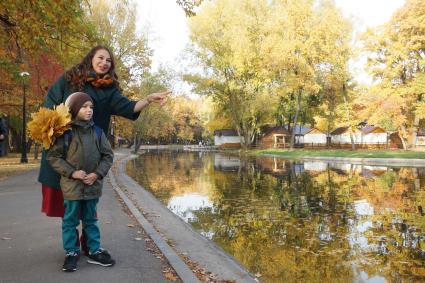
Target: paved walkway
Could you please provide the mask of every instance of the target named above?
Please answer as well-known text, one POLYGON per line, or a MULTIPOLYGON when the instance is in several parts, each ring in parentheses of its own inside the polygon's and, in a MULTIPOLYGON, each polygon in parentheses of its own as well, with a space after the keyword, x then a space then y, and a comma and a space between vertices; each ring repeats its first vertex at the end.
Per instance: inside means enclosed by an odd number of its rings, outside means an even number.
POLYGON ((36 180, 38 170, 32 170, 0 182, 0 283, 41 282, 45 283, 88 282, 122 283, 133 282, 168 282, 163 276, 163 263, 147 250, 143 236, 137 233, 138 227, 130 228, 126 225, 130 223, 137 224, 123 210, 109 182, 105 182, 104 193, 99 204, 99 216, 103 246, 109 250, 118 263, 113 268, 106 268, 86 263, 86 256, 80 259, 78 271, 73 273, 62 272, 61 268, 64 257, 61 239, 61 219, 44 216, 40 211, 41 203, 41 186, 36 180), (142 238, 139 242, 134 238, 142 238))

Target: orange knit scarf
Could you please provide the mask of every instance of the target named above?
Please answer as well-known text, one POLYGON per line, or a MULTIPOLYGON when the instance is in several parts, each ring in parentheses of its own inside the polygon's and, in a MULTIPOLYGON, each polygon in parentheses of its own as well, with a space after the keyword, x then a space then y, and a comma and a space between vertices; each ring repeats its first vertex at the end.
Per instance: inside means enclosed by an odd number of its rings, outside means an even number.
POLYGON ((97 88, 111 85, 114 82, 111 76, 107 74, 102 77, 96 76, 98 75, 92 75, 90 74, 87 78, 87 82, 91 83, 94 87, 98 87, 97 88))

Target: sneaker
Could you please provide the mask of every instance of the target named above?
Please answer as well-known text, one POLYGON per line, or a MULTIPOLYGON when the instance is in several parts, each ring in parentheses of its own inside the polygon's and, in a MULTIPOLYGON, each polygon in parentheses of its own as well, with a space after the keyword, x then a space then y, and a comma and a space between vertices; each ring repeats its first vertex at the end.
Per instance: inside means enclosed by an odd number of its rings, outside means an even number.
POLYGON ((65 259, 62 270, 66 272, 73 272, 77 270, 77 264, 79 257, 78 253, 73 252, 69 252, 68 254, 67 252, 65 259))
POLYGON ((103 249, 99 249, 98 251, 88 256, 89 258, 87 262, 89 263, 96 264, 107 267, 113 266, 115 263, 115 262, 107 251, 103 249))

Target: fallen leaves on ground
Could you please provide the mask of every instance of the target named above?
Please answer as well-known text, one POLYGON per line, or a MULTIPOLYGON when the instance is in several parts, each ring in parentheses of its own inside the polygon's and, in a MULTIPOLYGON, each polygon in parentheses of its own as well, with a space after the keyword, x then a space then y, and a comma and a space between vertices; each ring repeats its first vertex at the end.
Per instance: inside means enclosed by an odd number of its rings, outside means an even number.
POLYGON ((166 272, 165 274, 164 272, 164 277, 168 280, 174 282, 178 279, 177 278, 174 274, 170 272, 166 272))

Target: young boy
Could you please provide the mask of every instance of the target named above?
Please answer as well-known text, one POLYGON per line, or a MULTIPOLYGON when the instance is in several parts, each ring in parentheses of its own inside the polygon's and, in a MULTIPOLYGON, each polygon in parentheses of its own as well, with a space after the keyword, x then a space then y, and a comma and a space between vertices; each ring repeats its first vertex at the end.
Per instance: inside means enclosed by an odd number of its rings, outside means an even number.
POLYGON ((112 165, 113 153, 110 145, 104 133, 94 125, 92 120, 93 110, 93 101, 87 93, 77 92, 70 95, 64 104, 70 108, 72 119, 72 130, 58 138, 48 153, 47 159, 55 171, 61 174, 60 186, 63 193, 65 211, 62 223, 62 232, 63 244, 66 254, 63 271, 70 272, 77 270, 77 263, 80 256, 80 250, 76 229, 81 219, 84 234, 87 238, 87 244, 89 248, 88 263, 97 264, 104 266, 111 266, 115 264, 108 252, 100 247, 100 233, 97 216, 96 207, 101 194, 103 179, 112 165))

